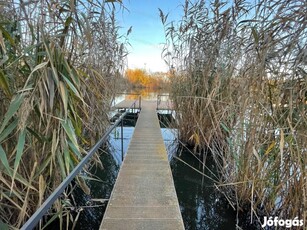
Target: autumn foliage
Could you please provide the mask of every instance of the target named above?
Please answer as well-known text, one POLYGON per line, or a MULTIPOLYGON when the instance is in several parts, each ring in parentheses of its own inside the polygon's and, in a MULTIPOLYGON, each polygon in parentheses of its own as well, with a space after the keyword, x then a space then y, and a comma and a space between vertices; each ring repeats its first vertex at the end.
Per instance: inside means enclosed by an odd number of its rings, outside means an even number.
POLYGON ((159 72, 151 74, 142 69, 128 69, 126 72, 125 76, 129 83, 130 83, 134 86, 132 87, 147 88, 155 88, 155 89, 164 87, 167 83, 168 82, 167 75, 164 73, 159 72))

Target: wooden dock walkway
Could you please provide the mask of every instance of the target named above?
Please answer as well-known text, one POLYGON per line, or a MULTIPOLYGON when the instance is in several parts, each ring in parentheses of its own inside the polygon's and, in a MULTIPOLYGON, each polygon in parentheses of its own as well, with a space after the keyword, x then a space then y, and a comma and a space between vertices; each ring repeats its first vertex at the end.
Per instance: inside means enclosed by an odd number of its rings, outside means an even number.
MULTIPOLYGON (((132 100, 126 99, 113 106, 112 107, 111 109, 116 109, 129 108, 135 100, 132 100)), ((136 103, 135 109, 140 109, 140 107, 138 103, 136 103)))
POLYGON ((156 112, 156 102, 152 101, 142 101, 142 109, 139 115, 132 139, 129 146, 127 154, 120 171, 110 198, 100 229, 121 230, 131 229, 162 230, 179 230, 184 228, 171 171, 156 112))

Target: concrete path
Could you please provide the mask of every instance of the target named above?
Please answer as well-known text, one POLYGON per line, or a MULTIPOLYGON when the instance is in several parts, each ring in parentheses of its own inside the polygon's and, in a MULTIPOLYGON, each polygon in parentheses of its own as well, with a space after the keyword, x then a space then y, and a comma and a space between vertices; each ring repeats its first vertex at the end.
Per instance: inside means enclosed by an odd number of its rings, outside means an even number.
POLYGON ((120 171, 110 198, 100 229, 121 230, 141 229, 148 230, 179 230, 184 228, 171 171, 156 112, 156 102, 142 101, 142 109, 138 119, 132 139, 129 146, 127 154, 120 171))

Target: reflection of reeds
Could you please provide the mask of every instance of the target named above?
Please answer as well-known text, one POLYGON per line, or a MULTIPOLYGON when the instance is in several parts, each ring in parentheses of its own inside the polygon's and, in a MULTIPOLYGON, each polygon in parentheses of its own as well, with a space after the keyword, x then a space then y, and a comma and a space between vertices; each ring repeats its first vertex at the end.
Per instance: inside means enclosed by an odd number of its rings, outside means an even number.
MULTIPOLYGON (((110 92, 107 90, 112 79, 119 73, 124 50, 123 46, 117 42, 118 35, 114 15, 114 10, 100 1, 86 1, 82 0, 70 1, 19 1, 6 1, 0 9, 0 112, 1 116, 0 133, 0 189, 1 193, 0 212, 0 222, 12 227, 19 228, 33 213, 79 161, 85 153, 83 147, 94 144, 98 137, 104 130, 107 120, 106 114, 110 92)), ((65 198, 56 202, 54 208, 63 224, 63 216, 67 216, 67 221, 72 217, 69 206, 73 202, 65 198)), ((80 186, 85 192, 89 192, 86 184, 80 176, 77 180, 80 186)))
POLYGON ((218 1, 208 5, 204 1, 186 2, 184 8, 184 15, 177 28, 173 22, 167 23, 167 17, 161 10, 160 15, 165 28, 167 43, 165 50, 165 58, 173 68, 172 95, 177 114, 180 139, 195 146, 195 150, 210 149, 220 172, 220 183, 218 187, 238 210, 242 208, 250 211, 251 221, 257 220, 260 215, 274 215, 284 219, 292 219, 297 216, 306 223, 307 185, 306 181, 307 123, 306 105, 307 97, 306 64, 306 42, 305 1, 263 1, 253 6, 249 1, 242 1, 227 5, 218 1))

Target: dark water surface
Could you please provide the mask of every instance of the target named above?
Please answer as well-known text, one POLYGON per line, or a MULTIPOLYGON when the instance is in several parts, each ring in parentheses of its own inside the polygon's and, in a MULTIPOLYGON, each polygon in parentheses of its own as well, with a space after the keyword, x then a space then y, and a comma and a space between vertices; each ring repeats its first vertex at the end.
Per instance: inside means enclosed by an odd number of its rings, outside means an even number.
MULTIPOLYGON (((109 199, 122 163, 121 148, 121 127, 117 127, 111 133, 107 144, 99 150, 99 155, 103 168, 98 165, 93 164, 90 168, 90 173, 94 175, 95 180, 86 180, 86 184, 90 189, 90 194, 86 194, 81 188, 77 187, 74 189, 73 194, 67 201, 75 206, 71 212, 71 213, 74 218, 79 214, 78 220, 74 229, 81 230, 94 230, 99 229, 107 204, 108 199, 109 199)), ((124 153, 126 153, 135 127, 128 123, 128 127, 123 127, 123 145, 124 153)), ((56 220, 46 227, 45 229, 51 230, 56 229, 60 229, 60 224, 58 220, 56 220)), ((64 217, 63 229, 66 229, 65 220, 64 217)), ((90 176, 83 173, 86 178, 90 176)), ((72 229, 72 225, 70 225, 68 229, 72 229)))
MULTIPOLYGON (((176 190, 185 227, 185 229, 199 229, 222 230, 235 229, 235 213, 229 206, 227 202, 218 191, 215 190, 212 180, 208 179, 177 159, 173 158, 171 162, 171 166, 176 190)), ((182 151, 180 158, 194 167, 200 171, 202 167, 188 151, 182 151)), ((211 159, 207 159, 207 165, 212 171, 214 168, 211 159)), ((205 169, 205 174, 210 175, 209 171, 205 169)))
MULTIPOLYGON (((79 206, 81 202, 89 207, 89 204, 95 205, 99 204, 97 207, 89 208, 85 208, 79 218, 76 228, 81 230, 92 229, 92 230, 99 229, 107 204, 107 201, 101 203, 100 201, 96 202, 90 200, 100 200, 98 199, 106 200, 110 198, 112 190, 114 186, 122 161, 121 150, 120 127, 117 127, 111 134, 109 139, 108 144, 100 153, 100 159, 104 168, 102 169, 99 167, 94 167, 91 169, 91 173, 96 175, 101 181, 88 181, 87 185, 88 184, 91 190, 91 194, 87 195, 82 191, 76 191, 79 206)), ((124 153, 126 153, 135 127, 131 126, 129 127, 124 127, 123 134, 123 141, 124 153)))
MULTIPOLYGON (((185 229, 195 230, 202 229, 222 230, 235 229, 235 212, 229 208, 228 204, 214 188, 213 182, 209 179, 203 176, 191 168, 192 167, 198 170, 202 171, 202 166, 197 158, 191 154, 188 150, 180 148, 176 139, 176 129, 165 128, 164 125, 161 131, 167 150, 176 190, 185 227, 185 229), (190 167, 181 161, 186 162, 190 167), (178 156, 182 161, 178 160, 178 156)), ((114 185, 122 162, 121 150, 120 127, 117 127, 110 136, 108 143, 100 152, 100 159, 103 165, 103 169, 95 165, 91 168, 90 172, 96 176, 97 180, 85 180, 91 191, 89 195, 85 194, 79 187, 74 192, 74 200, 75 208, 72 212, 75 217, 79 213, 75 210, 81 212, 74 228, 79 230, 98 229, 102 220, 107 205, 107 201, 110 197, 114 185)), ((128 127, 124 127, 124 153, 126 153, 134 130, 133 124, 128 127)), ((210 157, 207 157, 206 164, 209 169, 214 171, 215 167, 210 157)), ((59 223, 55 222, 46 229, 58 229, 59 223)), ((204 170, 206 175, 213 176, 208 170, 204 170)))
MULTIPOLYGON (((204 177, 193 168, 202 171, 202 163, 188 150, 183 147, 180 147, 176 141, 176 130, 174 129, 162 128, 161 130, 167 148, 174 181, 185 229, 194 230, 228 230, 235 229, 235 224, 236 214, 223 197, 214 187, 214 182, 206 177, 204 177)), ((216 170, 212 159, 208 156, 206 160, 207 169, 203 172, 210 177, 215 179, 213 174, 216 170)))

